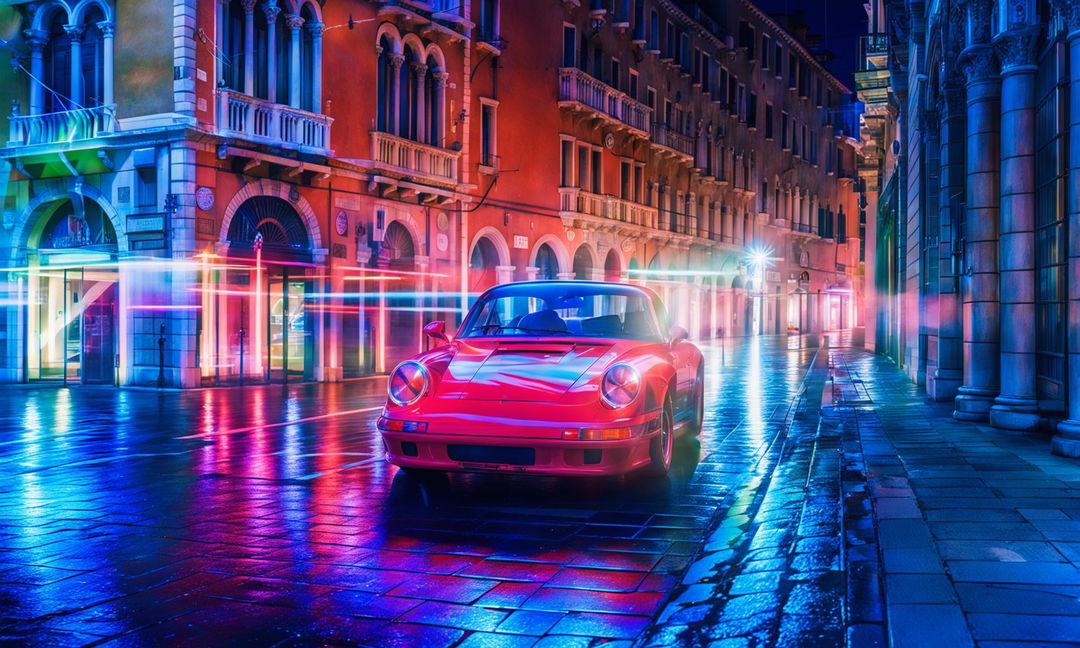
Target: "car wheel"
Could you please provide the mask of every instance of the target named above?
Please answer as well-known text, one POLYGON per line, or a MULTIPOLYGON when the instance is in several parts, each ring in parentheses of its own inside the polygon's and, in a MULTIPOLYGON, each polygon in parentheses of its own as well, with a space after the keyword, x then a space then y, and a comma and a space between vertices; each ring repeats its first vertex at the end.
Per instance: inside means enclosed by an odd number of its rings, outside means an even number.
POLYGON ((648 474, 655 476, 665 476, 669 471, 672 459, 674 439, 674 424, 670 400, 666 398, 661 416, 661 428, 659 433, 652 438, 649 449, 651 461, 647 467, 648 474))

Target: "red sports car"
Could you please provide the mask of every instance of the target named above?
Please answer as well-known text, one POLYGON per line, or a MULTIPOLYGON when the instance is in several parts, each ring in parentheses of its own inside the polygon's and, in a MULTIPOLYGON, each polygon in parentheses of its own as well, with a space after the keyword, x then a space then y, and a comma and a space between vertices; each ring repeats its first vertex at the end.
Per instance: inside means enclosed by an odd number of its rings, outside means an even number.
POLYGON ((452 342, 445 333, 443 321, 428 324, 424 332, 439 342, 435 348, 400 364, 390 376, 387 403, 378 423, 389 462, 406 469, 446 471, 495 471, 557 475, 610 475, 644 467, 656 476, 669 472, 676 433, 698 433, 703 417, 703 356, 680 326, 663 332, 667 317, 662 301, 650 290, 632 285, 582 281, 533 281, 498 286, 485 292, 472 307, 452 342))

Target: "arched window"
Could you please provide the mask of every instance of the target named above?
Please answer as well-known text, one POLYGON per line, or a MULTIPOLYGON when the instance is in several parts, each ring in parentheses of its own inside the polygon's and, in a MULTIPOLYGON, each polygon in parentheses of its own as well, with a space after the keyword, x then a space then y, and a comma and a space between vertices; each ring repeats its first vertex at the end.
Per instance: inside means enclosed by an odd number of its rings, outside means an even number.
POLYGON ((424 80, 425 114, 426 120, 424 140, 431 145, 439 145, 441 136, 439 129, 439 116, 441 109, 441 98, 442 90, 438 85, 436 75, 441 72, 437 60, 432 56, 428 56, 426 63, 426 75, 424 80))
POLYGON ((536 256, 535 265, 538 269, 536 278, 543 280, 552 280, 556 279, 560 271, 557 257, 555 252, 549 244, 545 243, 538 248, 536 256))
MULTIPOLYGON (((274 95, 271 100, 281 104, 290 104, 292 50, 290 41, 291 37, 290 30, 288 26, 286 16, 278 15, 269 25, 269 29, 273 31, 273 39, 275 51, 268 55, 274 57, 275 66, 274 95)), ((270 20, 270 13, 267 18, 270 20)))
POLYGON ((254 60, 253 94, 257 97, 267 99, 269 90, 268 76, 270 55, 269 50, 269 27, 265 11, 266 3, 260 1, 255 7, 253 16, 254 26, 254 38, 253 45, 250 50, 254 60))
POLYGON ((311 246, 306 226, 291 204, 281 198, 266 196, 256 196, 245 201, 237 210, 230 223, 227 237, 230 244, 242 247, 254 247, 257 243, 265 250, 305 250, 311 246))
POLYGON ((486 236, 477 240, 470 257, 470 292, 480 292, 494 286, 497 280, 496 268, 499 264, 499 256, 495 244, 486 236))
POLYGON ((245 12, 241 0, 231 0, 226 6, 223 24, 223 49, 225 56, 222 69, 222 80, 224 87, 238 91, 244 91, 245 85, 244 76, 245 66, 246 48, 245 12))
POLYGON ((592 257, 586 245, 582 245, 576 250, 573 261, 573 270, 576 280, 592 280, 592 257))
POLYGON ((619 256, 615 250, 609 250, 605 261, 604 280, 611 282, 618 282, 621 278, 621 266, 619 256))
POLYGON ((310 3, 306 3, 300 13, 306 27, 299 31, 301 42, 301 48, 300 80, 293 79, 293 83, 300 82, 300 108, 312 112, 321 113, 321 107, 315 96, 314 82, 321 74, 321 54, 318 50, 319 43, 315 33, 319 28, 318 18, 310 3))
POLYGON ((93 107, 102 105, 105 101, 105 86, 104 73, 105 69, 104 36, 101 25, 105 20, 105 16, 99 8, 95 7, 87 12, 82 22, 81 62, 82 88, 83 94, 81 98, 72 97, 86 107, 93 107))
POLYGON ((410 139, 415 139, 417 135, 416 124, 417 77, 419 61, 412 47, 406 46, 404 52, 404 60, 399 73, 400 83, 399 88, 400 102, 398 114, 398 135, 410 139))
POLYGON ((393 132, 393 118, 394 108, 393 101, 394 71, 392 63, 392 58, 394 54, 393 44, 389 38, 385 35, 379 39, 379 50, 377 65, 377 130, 383 132, 393 132))
POLYGON ((47 33, 43 53, 43 70, 42 81, 44 86, 44 95, 43 112, 49 113, 66 111, 76 107, 70 103, 71 81, 71 41, 65 28, 67 16, 60 9, 54 9, 46 24, 47 33))

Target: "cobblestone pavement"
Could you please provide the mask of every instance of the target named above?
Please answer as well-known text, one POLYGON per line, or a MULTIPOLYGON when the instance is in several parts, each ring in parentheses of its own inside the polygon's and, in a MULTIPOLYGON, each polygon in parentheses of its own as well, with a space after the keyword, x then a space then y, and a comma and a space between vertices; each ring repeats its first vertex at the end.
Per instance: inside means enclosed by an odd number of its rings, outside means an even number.
POLYGON ((802 387, 803 374, 815 351, 778 340, 746 340, 708 349, 708 406, 701 443, 682 443, 671 479, 556 480, 537 477, 453 475, 441 482, 416 482, 384 462, 373 424, 383 395, 381 381, 164 393, 91 389, 0 389, 0 645, 62 646, 337 645, 585 646, 598 639, 622 646, 641 636, 737 489, 745 498, 761 482, 767 458, 802 387))
POLYGON ((1080 464, 1048 454, 1048 440, 950 420, 948 405, 926 403, 896 367, 863 351, 841 347, 798 347, 798 340, 753 339, 707 349, 707 416, 700 443, 682 443, 671 479, 562 480, 506 475, 457 475, 418 483, 385 463, 372 425, 383 396, 381 381, 160 393, 95 389, 0 389, 0 646, 596 646, 969 646, 1064 646, 1080 636, 1080 464))

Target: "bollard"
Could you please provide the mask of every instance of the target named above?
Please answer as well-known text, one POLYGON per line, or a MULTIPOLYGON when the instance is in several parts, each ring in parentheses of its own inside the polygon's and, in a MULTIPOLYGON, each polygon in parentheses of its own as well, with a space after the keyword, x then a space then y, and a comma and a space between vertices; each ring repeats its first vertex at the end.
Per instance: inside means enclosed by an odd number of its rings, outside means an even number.
POLYGON ((242 386, 244 382, 244 340, 246 331, 242 326, 239 331, 239 384, 242 386))
POLYGON ((160 336, 157 341, 159 348, 159 370, 157 386, 162 389, 165 385, 165 344, 166 340, 165 335, 165 330, 166 326, 164 322, 160 324, 160 336))

